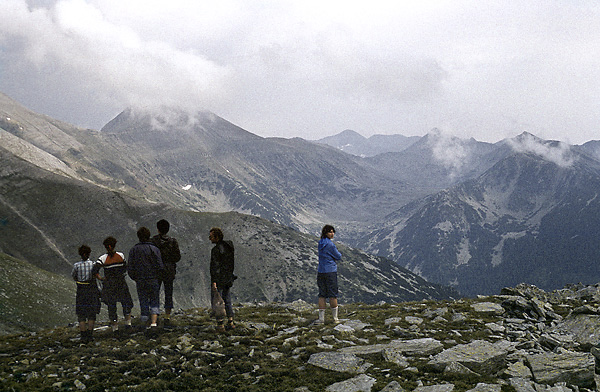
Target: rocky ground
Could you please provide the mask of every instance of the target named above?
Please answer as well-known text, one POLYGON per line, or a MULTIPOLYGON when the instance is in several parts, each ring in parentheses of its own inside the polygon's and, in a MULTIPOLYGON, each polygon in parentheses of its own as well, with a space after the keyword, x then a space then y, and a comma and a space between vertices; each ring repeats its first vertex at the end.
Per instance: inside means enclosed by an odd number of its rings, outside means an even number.
POLYGON ((157 334, 149 334, 140 327, 114 333, 101 325, 96 329, 94 342, 82 344, 74 326, 0 338, 0 391, 65 390, 108 391, 142 390, 147 391, 387 391, 414 391, 426 392, 449 391, 578 391, 597 390, 595 346, 600 340, 600 286, 574 286, 548 293, 531 286, 522 285, 515 288, 504 289, 500 295, 450 301, 432 301, 369 305, 349 304, 340 307, 341 323, 335 325, 329 317, 325 325, 315 325, 315 306, 305 302, 237 304, 237 328, 218 335, 207 309, 193 309, 177 312, 172 328, 160 328, 157 334))

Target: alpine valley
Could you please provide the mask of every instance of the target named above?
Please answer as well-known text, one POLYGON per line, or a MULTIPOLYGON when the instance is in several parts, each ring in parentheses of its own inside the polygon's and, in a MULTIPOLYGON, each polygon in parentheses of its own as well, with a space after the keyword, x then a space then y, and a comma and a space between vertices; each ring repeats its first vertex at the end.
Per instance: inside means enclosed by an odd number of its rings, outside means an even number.
MULTIPOLYGON (((182 248, 175 293, 176 306, 183 308, 208 305, 208 229, 218 225, 236 245, 236 273, 239 277, 233 291, 237 301, 293 301, 299 298, 313 303, 316 291, 317 234, 324 223, 336 226, 338 247, 344 256, 340 269, 341 301, 377 303, 493 294, 522 282, 550 291, 570 283, 594 283, 600 280, 600 272, 595 266, 599 252, 600 184, 600 142, 594 140, 579 146, 543 140, 527 133, 493 144, 451 137, 436 129, 423 137, 379 136, 366 139, 351 130, 317 141, 259 137, 209 112, 188 113, 170 107, 152 111, 127 109, 99 130, 82 129, 30 111, 0 92, 0 259, 6 280, 18 279, 26 264, 40 277, 40 270, 68 285, 72 263, 77 260, 77 247, 83 243, 91 245, 94 258, 103 253, 101 243, 108 234, 118 238, 117 249, 125 253, 136 243, 135 230, 143 224, 155 232, 155 221, 167 218, 182 248)), ((17 305, 3 283, 0 304, 3 308, 17 305)), ((13 318, 9 329, 7 320, 0 320, 4 330, 26 329, 13 318)), ((30 285, 44 287, 44 279, 32 279, 30 285)))

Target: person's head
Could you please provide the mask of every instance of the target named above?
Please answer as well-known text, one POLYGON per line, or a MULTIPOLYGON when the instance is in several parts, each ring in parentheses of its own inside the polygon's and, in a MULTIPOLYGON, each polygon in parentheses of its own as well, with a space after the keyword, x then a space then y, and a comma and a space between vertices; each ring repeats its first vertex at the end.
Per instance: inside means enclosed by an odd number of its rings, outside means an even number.
POLYGON ((164 219, 162 219, 157 222, 157 229, 160 234, 167 234, 170 228, 170 225, 168 221, 164 219))
POLYGON ((150 239, 151 234, 149 229, 146 227, 140 227, 137 232, 137 236, 140 242, 148 242, 150 239))
POLYGON ((87 260, 89 257, 91 253, 91 249, 89 246, 85 245, 81 245, 78 250, 79 255, 80 255, 82 260, 87 260))
POLYGON ((222 241, 224 237, 223 233, 221 229, 217 227, 214 227, 210 229, 209 236, 209 240, 214 243, 216 243, 222 241))
POLYGON ((335 233, 335 230, 333 226, 329 225, 325 225, 322 229, 321 236, 321 238, 329 238, 327 234, 331 233, 335 233))
POLYGON ((103 244, 107 251, 111 251, 114 250, 116 245, 117 241, 114 237, 110 236, 103 241, 103 244))

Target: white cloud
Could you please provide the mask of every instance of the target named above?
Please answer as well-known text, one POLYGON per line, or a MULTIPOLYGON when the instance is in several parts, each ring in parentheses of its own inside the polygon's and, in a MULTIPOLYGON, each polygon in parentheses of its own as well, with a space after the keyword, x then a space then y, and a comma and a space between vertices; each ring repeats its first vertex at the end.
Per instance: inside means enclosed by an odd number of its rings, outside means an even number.
POLYGON ((467 165, 470 155, 469 148, 465 144, 464 140, 458 138, 438 129, 436 129, 429 133, 428 143, 432 151, 433 157, 441 164, 450 169, 450 177, 455 177, 461 174, 462 168, 466 163, 467 165))
POLYGON ((526 133, 519 136, 519 137, 506 140, 515 151, 523 153, 532 153, 541 157, 562 167, 569 167, 574 163, 576 158, 573 154, 569 145, 562 142, 545 142, 530 134, 526 133))
POLYGON ((0 89, 33 109, 68 121, 100 127, 129 104, 204 107, 258 135, 317 138, 349 128, 368 136, 375 133, 425 134, 433 128, 452 129, 455 134, 489 142, 516 135, 526 129, 541 137, 580 143, 597 136, 600 113, 600 86, 598 48, 600 44, 600 4, 593 0, 572 2, 520 1, 368 1, 219 0, 189 1, 129 0, 4 0, 0 4, 0 89))

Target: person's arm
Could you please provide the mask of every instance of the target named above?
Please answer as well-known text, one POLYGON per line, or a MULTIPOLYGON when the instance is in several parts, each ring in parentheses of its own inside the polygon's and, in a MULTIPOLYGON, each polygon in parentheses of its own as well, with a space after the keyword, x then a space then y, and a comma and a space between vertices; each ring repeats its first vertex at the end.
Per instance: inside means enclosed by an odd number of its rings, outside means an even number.
POLYGON ((162 258, 160 250, 156 247, 156 246, 152 245, 150 247, 152 252, 155 263, 156 264, 158 269, 162 270, 166 269, 163 261, 162 258))
POLYGON ((332 241, 330 241, 327 247, 327 251, 332 258, 337 261, 341 259, 342 256, 335 245, 332 241))
POLYGON ((137 270, 136 272, 137 267, 136 250, 134 246, 132 249, 131 247, 128 257, 128 263, 126 263, 126 267, 127 273, 132 280, 136 281, 137 277, 137 270))
POLYGON ((99 273, 100 270, 102 266, 102 264, 101 260, 99 260, 95 262, 92 269, 92 276, 101 281, 105 280, 104 279, 99 273))
POLYGON ((219 251, 217 246, 214 246, 211 251, 210 270, 211 286, 212 290, 217 290, 217 283, 216 283, 218 272, 219 266, 219 262, 218 255, 219 251))
POLYGON ((181 260, 181 255, 178 243, 176 239, 172 238, 173 244, 172 243, 173 251, 173 258, 172 262, 176 263, 181 260))

